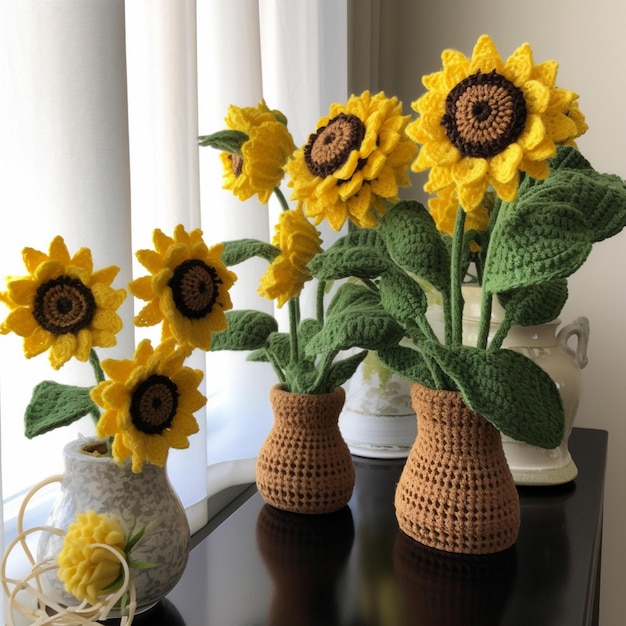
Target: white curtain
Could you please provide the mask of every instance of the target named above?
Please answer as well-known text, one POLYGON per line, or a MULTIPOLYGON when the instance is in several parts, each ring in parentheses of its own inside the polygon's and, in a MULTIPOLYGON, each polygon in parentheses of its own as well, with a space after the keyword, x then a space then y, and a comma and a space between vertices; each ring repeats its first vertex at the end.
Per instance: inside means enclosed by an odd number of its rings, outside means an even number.
MULTIPOLYGON (((255 106, 263 96, 270 107, 284 111, 297 144, 303 143, 332 102, 347 98, 347 12, 345 0, 230 0, 226 2, 182 0, 3 0, 0 7, 0 213, 0 277, 23 273, 20 250, 26 245, 44 250, 55 235, 62 234, 71 252, 82 246, 91 247, 97 268, 114 263, 122 268, 115 285, 120 287, 144 270, 135 263, 133 251, 150 246, 154 227, 170 232, 178 222, 189 228, 201 226, 208 244, 241 237, 271 238, 276 211, 252 199, 243 203, 222 189, 221 165, 215 150, 197 147, 197 135, 222 130, 228 105, 255 106)), ((276 380, 268 365, 245 362, 245 354, 213 353, 194 356, 192 366, 205 368, 206 413, 199 415, 202 433, 191 438, 191 450, 171 452, 167 470, 188 511, 192 530, 206 522, 206 497, 226 486, 254 481, 254 457, 272 422, 267 390, 276 380)), ((39 479, 62 470, 61 447, 78 432, 92 433, 89 419, 30 441, 23 436, 22 416, 34 383, 47 378, 84 385, 89 366, 72 362, 53 373, 45 355, 28 361, 21 356, 21 339, 4 335, 0 355, 2 470, 5 504, 39 479)), ((231 294, 236 308, 254 307, 273 313, 273 304, 255 295, 258 281, 265 268, 262 262, 251 261, 234 268, 239 278, 231 294)), ((116 348, 106 351, 106 357, 128 357, 143 332, 132 329, 133 305, 129 297, 121 313, 125 323, 116 348)))

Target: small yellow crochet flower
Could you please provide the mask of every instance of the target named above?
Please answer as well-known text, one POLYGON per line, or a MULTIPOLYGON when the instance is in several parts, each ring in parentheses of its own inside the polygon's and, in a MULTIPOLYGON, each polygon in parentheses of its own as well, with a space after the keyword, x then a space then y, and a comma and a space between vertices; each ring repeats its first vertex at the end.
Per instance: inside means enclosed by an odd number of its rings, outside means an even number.
POLYGON ((267 271, 261 279, 261 283, 258 290, 261 296, 276 301, 279 308, 283 306, 290 299, 299 295, 307 281, 312 280, 312 275, 306 266, 309 262, 321 249, 322 242, 319 231, 310 223, 303 213, 301 206, 296 209, 282 212, 279 217, 272 243, 282 251, 270 265, 267 271))
POLYGON ((368 90, 360 96, 353 96, 344 104, 332 104, 329 115, 318 120, 316 133, 311 135, 306 146, 298 150, 285 168, 290 175, 289 186, 293 187, 292 199, 304 201, 306 214, 314 219, 317 225, 325 218, 334 230, 340 230, 347 218, 360 227, 374 227, 378 224, 377 216, 385 213, 385 203, 397 200, 399 186, 406 186, 410 184, 407 172, 416 152, 416 147, 404 134, 410 116, 402 116, 402 103, 396 98, 387 98, 382 91, 372 96, 368 90))
POLYGON ((226 329, 227 322, 224 312, 232 307, 229 291, 236 279, 236 275, 228 269, 221 260, 223 245, 219 244, 208 248, 202 238, 202 231, 198 229, 187 232, 181 224, 175 228, 172 239, 157 228, 153 234, 154 250, 139 250, 136 254, 138 260, 151 274, 130 282, 128 288, 133 295, 149 302, 135 318, 135 325, 142 327, 155 325, 163 322, 162 339, 174 337, 179 344, 185 344, 205 350, 210 350, 212 332, 226 329))
POLYGON ((416 173, 430 169, 428 182, 423 188, 430 193, 436 193, 452 185, 456 186, 460 204, 467 213, 479 206, 487 188, 490 184, 501 199, 511 201, 517 197, 520 170, 538 179, 545 179, 549 172, 548 159, 556 154, 556 143, 570 143, 585 130, 586 126, 577 105, 577 93, 555 87, 558 65, 554 60, 535 65, 529 44, 523 44, 506 61, 502 60, 493 41, 484 34, 476 43, 471 60, 456 50, 447 50, 442 53, 443 70, 422 78, 428 91, 411 105, 420 117, 407 126, 407 135, 422 146, 412 168, 416 173))
POLYGON ((205 405, 206 399, 198 389, 203 376, 202 371, 182 366, 188 353, 187 348, 176 348, 175 340, 169 339, 154 349, 149 340, 143 340, 137 347, 133 360, 104 360, 101 366, 110 379, 101 383, 91 391, 91 397, 97 404, 105 409, 96 426, 97 435, 102 438, 113 436, 112 455, 120 463, 132 456, 132 472, 140 472, 145 461, 162 467, 165 463, 170 448, 184 449, 189 446, 188 437, 198 431, 198 424, 193 414, 205 405))
POLYGON ((225 121, 229 128, 243 133, 248 137, 241 147, 241 155, 221 151, 220 155, 224 168, 224 188, 230 190, 241 200, 246 200, 256 194, 262 203, 267 203, 273 191, 280 183, 284 175, 283 166, 295 150, 295 145, 286 125, 286 118, 278 111, 270 111, 263 100, 257 107, 247 107, 241 108, 234 105, 229 106, 225 121))
POLYGON ((7 291, 0 295, 0 300, 12 310, 0 327, 0 333, 7 334, 13 332, 24 338, 23 345, 24 354, 28 359, 49 350, 49 359, 53 369, 59 369, 73 356, 82 361, 87 361, 93 347, 110 347, 116 344, 116 334, 121 330, 123 322, 116 312, 127 296, 123 289, 112 289, 111 284, 120 269, 116 265, 94 271, 91 251, 87 248, 81 248, 71 257, 62 237, 57 235, 51 243, 48 254, 28 247, 24 248, 22 255, 29 276, 7 279, 7 291))
POLYGON ((59 567, 58 576, 64 584, 66 590, 80 600, 96 604, 99 596, 107 593, 106 589, 115 582, 122 572, 121 559, 125 559, 125 532, 117 519, 105 514, 97 514, 93 509, 76 515, 76 522, 70 525, 64 540, 62 549, 57 558, 59 567), (120 558, 106 548, 94 544, 104 544, 111 547, 119 554, 120 558))

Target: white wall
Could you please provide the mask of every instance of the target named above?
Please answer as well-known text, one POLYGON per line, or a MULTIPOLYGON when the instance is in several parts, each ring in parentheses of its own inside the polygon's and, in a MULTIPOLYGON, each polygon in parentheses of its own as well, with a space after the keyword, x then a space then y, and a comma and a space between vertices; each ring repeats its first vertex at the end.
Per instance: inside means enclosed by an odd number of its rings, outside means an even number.
MULTIPOLYGON (((440 53, 445 48, 456 48, 470 56, 477 37, 485 32, 492 37, 504 58, 525 41, 532 45, 536 62, 552 59, 559 61, 558 85, 580 93, 580 108, 585 113, 590 129, 578 142, 579 148, 597 170, 615 173, 626 178, 626 116, 623 105, 626 100, 626 36, 626 4, 621 0, 530 0, 514 3, 508 0, 442 0, 435 2, 424 0, 380 0, 382 41, 378 85, 351 85, 355 91, 368 87, 384 89, 388 95, 399 95, 406 107, 422 93, 421 75, 441 69, 440 53)), ((601 609, 601 625, 620 626, 624 623, 623 596, 626 591, 626 512, 623 479, 626 473, 626 339, 624 324, 626 317, 626 236, 624 232, 612 239, 596 245, 587 262, 569 281, 570 297, 561 317, 566 323, 583 314, 590 319, 589 365, 583 372, 583 390, 576 425, 609 430, 609 452, 606 487, 601 609)), ((420 188, 423 180, 416 180, 420 188)))

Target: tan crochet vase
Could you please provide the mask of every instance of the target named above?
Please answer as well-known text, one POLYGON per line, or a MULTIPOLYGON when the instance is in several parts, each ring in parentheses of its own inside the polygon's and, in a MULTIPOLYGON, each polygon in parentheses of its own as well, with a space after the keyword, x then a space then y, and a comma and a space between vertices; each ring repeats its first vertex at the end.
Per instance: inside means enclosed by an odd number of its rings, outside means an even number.
POLYGON ((258 490, 268 504, 280 509, 298 513, 317 514, 338 511, 348 503, 352 494, 355 480, 355 473, 350 452, 340 433, 337 421, 346 397, 343 388, 337 388, 334 392, 326 394, 300 394, 288 392, 278 384, 270 390, 270 401, 274 415, 274 423, 259 452, 256 467, 256 479, 258 490))
POLYGON ((499 431, 482 417, 469 409, 458 392, 434 390, 415 384, 411 389, 412 403, 417 415, 418 433, 397 486, 395 496, 396 516, 401 530, 421 544, 449 552, 468 554, 489 554, 505 550, 516 542, 520 521, 519 497, 504 454, 499 431))

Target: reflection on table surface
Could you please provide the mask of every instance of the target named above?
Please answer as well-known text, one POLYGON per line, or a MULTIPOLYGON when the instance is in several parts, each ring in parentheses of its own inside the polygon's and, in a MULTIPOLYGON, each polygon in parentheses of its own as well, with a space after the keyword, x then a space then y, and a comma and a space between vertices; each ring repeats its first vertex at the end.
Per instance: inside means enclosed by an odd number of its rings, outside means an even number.
POLYGON ((473 626, 526 626, 537 623, 564 626, 586 624, 582 616, 588 612, 590 575, 599 544, 594 529, 599 528, 606 448, 606 432, 581 429, 570 446, 580 471, 576 482, 557 487, 521 487, 522 523, 518 540, 513 548, 495 555, 479 556, 453 555, 421 546, 398 530, 393 505, 394 489, 405 461, 355 458, 356 487, 348 507, 332 515, 310 516, 282 512, 265 504, 257 493, 191 551, 188 569, 164 606, 136 620, 136 624, 203 626, 473 626))

